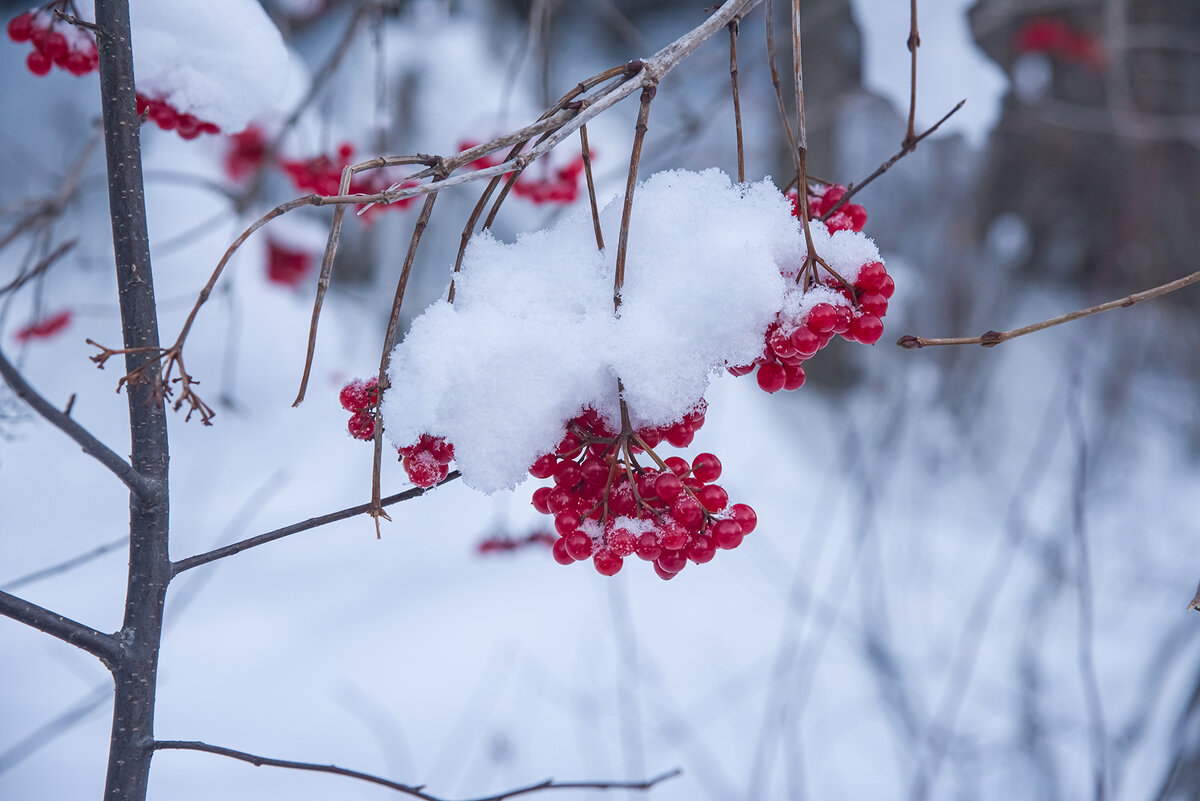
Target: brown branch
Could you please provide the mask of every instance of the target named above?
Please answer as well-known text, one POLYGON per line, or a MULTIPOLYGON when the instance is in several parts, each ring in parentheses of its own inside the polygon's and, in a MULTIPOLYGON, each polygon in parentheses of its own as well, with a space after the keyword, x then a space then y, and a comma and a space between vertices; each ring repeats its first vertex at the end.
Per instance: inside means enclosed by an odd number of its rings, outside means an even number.
POLYGON ((902 144, 906 146, 910 143, 915 144, 915 113, 917 98, 917 51, 921 43, 918 27, 917 16, 917 0, 910 0, 910 32, 907 41, 907 47, 911 55, 910 103, 905 137, 902 144))
MULTIPOLYGON (((395 346, 398 333, 401 308, 419 244, 431 216, 433 206, 438 196, 435 192, 427 196, 415 226, 398 281, 386 331, 380 361, 377 382, 377 390, 381 399, 389 384, 388 370, 392 352, 395 346)), ((382 417, 377 417, 375 421, 373 452, 371 516, 375 523, 377 537, 379 537, 379 518, 391 520, 384 510, 381 494, 381 479, 383 444, 383 432, 382 417)))
POLYGON ((603 251, 604 247, 603 235, 599 215, 598 203, 596 195, 592 168, 590 148, 587 133, 586 125, 580 127, 581 156, 583 161, 586 183, 598 250, 603 251))
MULTIPOLYGON (((174 562, 172 566, 172 575, 237 554, 243 551, 269 543, 282 538, 370 512, 375 504, 369 502, 302 521, 174 562)), ((421 496, 435 488, 453 481, 460 477, 460 473, 453 471, 433 488, 413 488, 379 500, 379 506, 385 507, 421 496)))
POLYGON ((64 412, 59 410, 32 387, 0 350, 0 375, 17 396, 42 417, 76 442, 84 452, 95 459, 117 477, 138 497, 147 498, 152 496, 157 485, 139 473, 124 459, 100 441, 85 428, 64 412))
POLYGON ((738 182, 742 184, 745 180, 745 171, 743 137, 738 78, 737 40, 739 29, 739 20, 736 18, 729 23, 728 27, 730 38, 730 75, 735 124, 738 172, 738 182))
POLYGON ((1157 298, 1196 283, 1200 281, 1200 271, 1196 271, 1184 277, 1148 290, 1009 331, 1000 332, 992 330, 976 337, 948 338, 926 338, 907 335, 900 338, 897 343, 899 346, 910 349, 944 345, 970 345, 975 344, 987 347, 992 347, 1014 338, 1113 309, 1128 307, 1142 301, 1157 298))
POLYGON ((644 88, 640 100, 639 111, 635 128, 635 136, 631 154, 615 263, 614 292, 614 310, 619 310, 621 303, 621 292, 624 280, 628 243, 628 235, 632 214, 632 207, 644 137, 648 129, 648 117, 651 103, 656 93, 656 86, 650 85, 644 88))
POLYGON ((962 108, 966 101, 964 98, 932 126, 921 134, 910 141, 906 141, 898 152, 882 164, 864 180, 856 184, 850 184, 842 198, 820 218, 823 222, 838 211, 855 195, 887 171, 898 161, 916 148, 918 144, 937 130, 941 125, 962 108))
POLYGON ((111 669, 121 656, 120 642, 112 635, 103 633, 4 591, 0 591, 0 615, 24 624, 83 650, 95 656, 111 669))
MULTIPOLYGON (((425 801, 443 801, 443 799, 426 793, 423 785, 407 785, 378 776, 337 766, 271 758, 197 741, 155 741, 154 750, 189 750, 214 754, 249 763, 257 767, 266 766, 338 775, 385 787, 425 801)), ((607 790, 648 790, 662 782, 680 775, 681 771, 677 769, 640 782, 556 782, 550 779, 531 785, 472 800, 477 801, 499 801, 539 791, 574 789, 607 790)))
POLYGON ((773 0, 766 0, 765 18, 766 22, 766 37, 767 59, 780 117, 788 144, 790 154, 792 155, 797 182, 799 180, 801 169, 797 144, 788 115, 782 89, 781 81, 775 58, 775 47, 773 31, 773 0))

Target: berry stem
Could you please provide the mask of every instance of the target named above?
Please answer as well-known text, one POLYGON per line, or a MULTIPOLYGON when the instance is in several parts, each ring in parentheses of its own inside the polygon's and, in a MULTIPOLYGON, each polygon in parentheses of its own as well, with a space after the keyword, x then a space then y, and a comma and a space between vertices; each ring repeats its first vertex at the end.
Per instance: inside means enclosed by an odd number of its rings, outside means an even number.
POLYGON ((635 128, 635 136, 631 154, 617 251, 614 284, 614 311, 618 311, 621 303, 621 291, 624 280, 628 241, 628 234, 632 213, 632 207, 643 143, 648 127, 648 120, 650 105, 656 94, 656 84, 652 83, 643 88, 640 101, 639 111, 635 128))

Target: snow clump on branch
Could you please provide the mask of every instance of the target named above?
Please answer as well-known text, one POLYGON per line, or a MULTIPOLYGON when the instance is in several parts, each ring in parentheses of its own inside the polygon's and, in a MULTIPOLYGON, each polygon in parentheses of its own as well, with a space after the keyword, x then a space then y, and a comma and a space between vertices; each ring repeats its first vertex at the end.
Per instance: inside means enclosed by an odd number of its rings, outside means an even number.
MULTIPOLYGON (((718 169, 699 172, 660 172, 639 185, 635 193, 621 306, 614 314, 613 293, 616 245, 623 199, 612 198, 600 212, 607 250, 597 251, 591 215, 585 211, 563 218, 552 228, 519 236, 514 243, 503 243, 486 231, 472 239, 457 278, 454 304, 437 301, 418 317, 394 352, 382 408, 385 431, 394 446, 404 447, 426 434, 452 442, 465 483, 487 493, 518 485, 533 462, 559 442, 566 422, 590 406, 619 430, 618 377, 635 427, 670 425, 698 405, 712 377, 730 365, 748 364, 764 353, 764 333, 797 286, 784 275, 795 275, 806 254, 803 235, 786 197, 769 181, 737 185, 718 169)), ((859 233, 843 232, 861 244, 842 249, 874 251, 874 245, 859 233)))

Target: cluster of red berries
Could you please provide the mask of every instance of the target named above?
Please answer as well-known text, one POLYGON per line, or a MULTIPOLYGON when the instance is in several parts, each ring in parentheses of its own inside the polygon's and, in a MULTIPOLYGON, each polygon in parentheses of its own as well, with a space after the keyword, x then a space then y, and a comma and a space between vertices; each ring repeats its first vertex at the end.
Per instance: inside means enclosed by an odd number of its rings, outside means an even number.
POLYGON ((356 379, 346 384, 339 393, 339 401, 344 409, 352 413, 348 423, 348 431, 352 437, 365 441, 373 439, 375 431, 375 413, 379 404, 379 396, 376 376, 366 380, 356 379))
POLYGON ((852 286, 844 286, 832 275, 819 285, 835 294, 828 296, 836 302, 801 303, 803 309, 797 317, 781 312, 766 331, 764 352, 753 363, 729 368, 729 372, 738 376, 757 371, 756 380, 761 389, 769 393, 798 389, 806 381, 802 363, 811 358, 831 341, 835 334, 848 341, 874 345, 881 337, 883 330, 882 318, 886 315, 890 298, 894 291, 894 283, 882 262, 873 261, 861 266, 852 286))
MULTIPOLYGON (((846 186, 839 184, 809 186, 808 197, 809 212, 812 219, 819 219, 835 208, 848 191, 846 186)), ((830 233, 843 230, 861 232, 867 221, 867 214, 863 206, 846 202, 823 222, 830 233)), ((799 218, 798 194, 794 191, 790 191, 786 195, 792 206, 792 214, 799 218)))
POLYGON ((294 248, 281 243, 275 239, 268 237, 267 244, 267 276, 269 281, 286 286, 297 286, 310 271, 313 260, 312 254, 308 250, 294 248))
POLYGON ((1105 60, 1104 48, 1101 42, 1095 35, 1076 29, 1064 20, 1050 17, 1036 17, 1024 23, 1015 35, 1014 48, 1018 53, 1044 53, 1056 56, 1066 61, 1077 62, 1094 69, 1103 68, 1105 60))
MULTIPOLYGON (((445 479, 449 472, 449 465, 454 459, 454 446, 442 438, 423 434, 415 444, 397 449, 405 470, 413 484, 427 489, 445 479)), ((365 380, 356 379, 346 384, 339 393, 339 401, 344 409, 352 413, 348 423, 348 431, 352 437, 366 441, 374 438, 379 403, 378 382, 376 377, 365 380)))
POLYGON ((182 139, 193 140, 202 134, 220 134, 220 128, 212 122, 202 120, 189 113, 182 112, 163 99, 150 97, 137 92, 136 98, 138 114, 149 119, 165 131, 176 131, 182 139))
POLYGON ((54 65, 76 76, 88 74, 98 68, 98 53, 94 37, 88 32, 59 19, 51 10, 26 11, 7 23, 7 35, 16 43, 31 42, 33 49, 26 58, 27 69, 36 76, 45 76, 54 65))
MULTIPOLYGON (((512 190, 513 194, 526 199, 538 205, 546 203, 566 205, 574 202, 579 196, 579 180, 583 173, 585 166, 583 158, 579 156, 566 166, 554 170, 552 174, 540 179, 531 178, 527 169, 514 184, 512 190)), ((475 169, 485 169, 502 163, 502 156, 489 154, 472 161, 468 166, 475 169)), ((475 147, 478 143, 467 140, 459 143, 460 152, 475 147)))
POLYGON ((18 341, 23 342, 34 340, 51 338, 66 328, 70 323, 73 317, 72 311, 67 309, 33 322, 19 329, 14 336, 18 341))
POLYGON ((537 479, 553 479, 553 486, 543 486, 533 492, 532 504, 539 513, 553 516, 558 538, 551 550, 556 561, 565 565, 590 559, 596 571, 608 577, 617 573, 631 554, 653 563, 656 574, 665 580, 675 577, 690 561, 700 565, 711 560, 719 549, 732 550, 755 528, 757 517, 747 504, 729 504, 728 493, 714 481, 721 475, 721 463, 715 455, 702 452, 690 463, 675 455, 660 463, 649 440, 688 441, 703 423, 703 409, 693 411, 680 422, 664 429, 645 428, 619 435, 591 408, 569 421, 565 435, 554 451, 539 458, 528 471, 537 479), (646 454, 657 467, 643 467, 636 462, 638 454, 646 454))
POLYGON ((412 483, 418 487, 429 488, 448 477, 450 462, 454 461, 454 447, 443 438, 422 434, 416 444, 399 448, 398 452, 404 469, 412 483))

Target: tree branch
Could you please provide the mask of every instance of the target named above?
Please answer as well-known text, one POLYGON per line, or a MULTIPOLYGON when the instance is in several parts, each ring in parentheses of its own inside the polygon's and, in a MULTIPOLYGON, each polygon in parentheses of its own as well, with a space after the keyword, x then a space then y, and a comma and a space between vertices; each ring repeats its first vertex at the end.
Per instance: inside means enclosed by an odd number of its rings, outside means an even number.
MULTIPOLYGON (((173 576, 185 571, 291 535, 370 512, 374 506, 369 502, 296 523, 222 547, 174 562, 172 566, 173 576)), ((460 477, 459 471, 452 471, 441 483, 429 488, 413 488, 397 494, 383 498, 378 502, 381 508, 418 497, 460 477)))
POLYGON ((99 658, 105 665, 111 668, 121 655, 121 647, 114 635, 106 634, 6 592, 0 591, 0 614, 75 646, 99 658))
MULTIPOLYGON (((378 776, 336 766, 270 758, 196 741, 155 741, 154 750, 190 750, 214 754, 249 763, 257 767, 266 766, 333 774, 356 779, 388 788, 425 801, 443 801, 443 799, 423 792, 424 786, 414 786, 392 781, 378 776)), ((477 801, 501 801, 521 795, 547 790, 578 789, 607 790, 647 790, 662 782, 679 775, 681 771, 677 769, 640 782, 556 782, 550 779, 531 785, 472 800, 477 801)))
POLYGON ((992 330, 976 337, 946 338, 928 338, 905 335, 896 342, 899 346, 909 349, 922 348, 927 346, 976 344, 986 347, 993 347, 1003 342, 1014 338, 1105 311, 1131 306, 1138 302, 1155 298, 1168 294, 1200 281, 1200 271, 1196 271, 1184 277, 1148 290, 1108 302, 1012 330, 1001 332, 992 330))
POLYGON ((35 390, 28 383, 6 356, 0 350, 0 375, 19 398, 26 402, 37 413, 80 445, 83 451, 94 458, 121 480, 136 496, 146 497, 154 490, 154 484, 139 473, 126 461, 92 435, 88 430, 75 421, 67 414, 59 410, 35 390))

